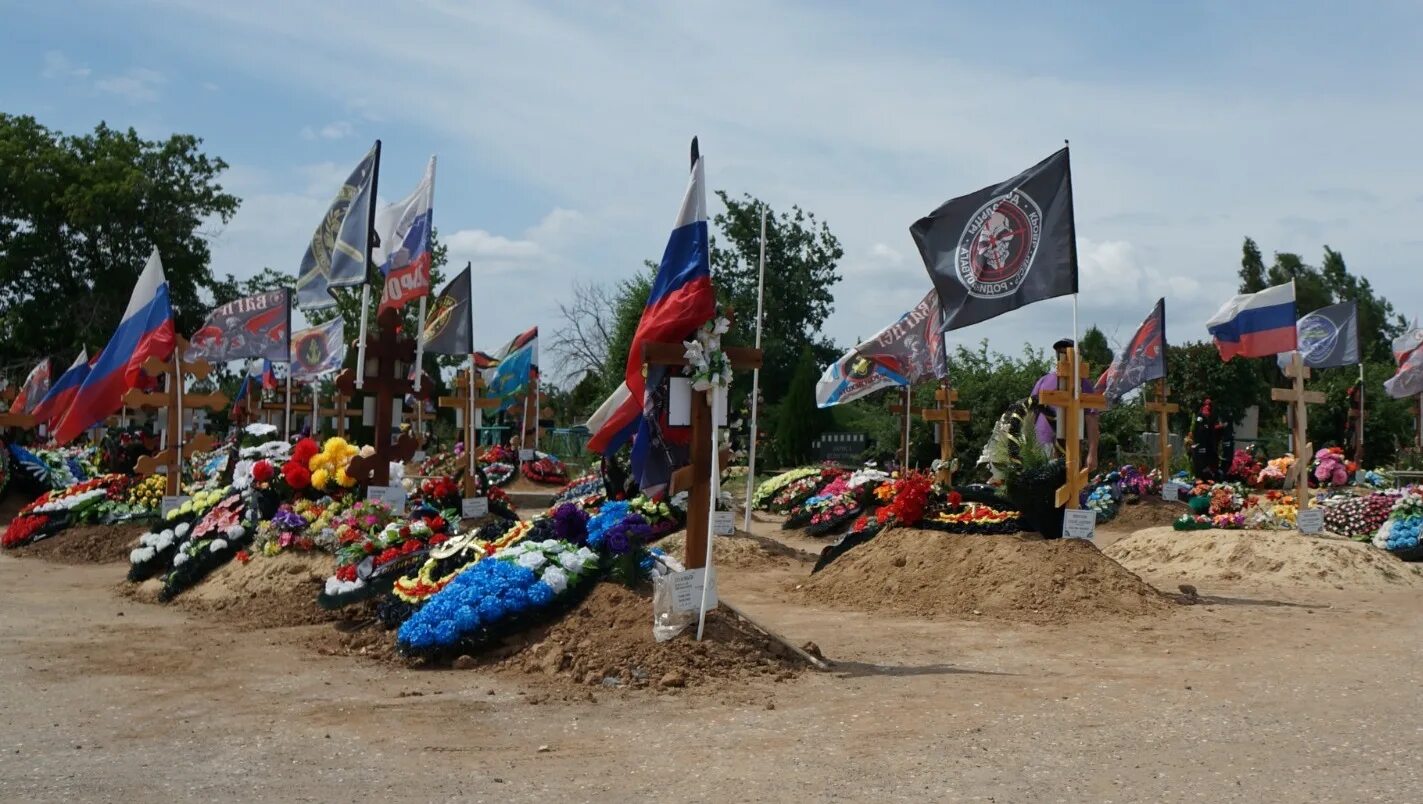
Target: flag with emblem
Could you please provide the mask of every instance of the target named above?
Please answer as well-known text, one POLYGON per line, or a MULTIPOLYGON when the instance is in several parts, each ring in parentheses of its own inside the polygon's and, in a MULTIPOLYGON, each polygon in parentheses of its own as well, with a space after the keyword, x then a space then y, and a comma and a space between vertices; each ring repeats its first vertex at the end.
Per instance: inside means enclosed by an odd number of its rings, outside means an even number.
POLYGON ((947 372, 938 292, 932 289, 921 302, 896 321, 850 351, 826 369, 816 386, 817 407, 824 408, 853 401, 886 387, 911 385, 925 379, 943 377, 947 372))
POLYGON ((436 160, 432 155, 419 185, 409 196, 378 211, 375 226, 380 242, 372 251, 383 278, 383 287, 379 310, 399 309, 408 303, 430 293, 432 210, 436 160))
POLYGON ((45 358, 29 373, 18 394, 12 403, 9 412, 13 414, 30 414, 46 395, 50 389, 52 370, 52 362, 49 358, 45 358))
POLYGON ((446 285, 428 308, 423 333, 425 354, 466 355, 473 352, 471 309, 472 288, 471 277, 471 266, 467 264, 466 268, 446 285))
POLYGON ((948 201, 909 228, 938 294, 944 312, 945 329, 957 329, 987 320, 1031 303, 1078 292, 1072 189, 1068 148, 1063 148, 1038 164, 1009 180, 948 201))
POLYGON ((238 299, 218 307, 210 312, 203 326, 195 332, 183 357, 185 361, 200 359, 216 362, 247 358, 264 358, 280 361, 286 360, 290 349, 290 291, 284 288, 238 299))
POLYGON ((1114 404, 1132 390, 1146 383, 1166 376, 1165 302, 1163 298, 1158 300, 1150 315, 1144 320, 1128 344, 1096 382, 1096 391, 1105 395, 1109 402, 1114 404))
POLYGON ((309 382, 324 374, 340 369, 345 358, 344 328, 343 319, 337 317, 324 324, 298 331, 292 337, 289 371, 293 382, 309 382))
POLYGON ((319 310, 334 307, 336 302, 331 292, 337 288, 356 287, 366 282, 373 225, 373 216, 381 142, 377 140, 366 156, 361 160, 340 189, 316 229, 301 262, 296 285, 298 307, 307 310, 319 310))
MULTIPOLYGON (((1356 365, 1360 362, 1360 346, 1358 328, 1357 306, 1355 302, 1343 302, 1321 308, 1305 315, 1296 322, 1297 348, 1305 365, 1311 368, 1326 368, 1356 365)), ((1283 352, 1277 355, 1277 363, 1282 370, 1290 363, 1290 352, 1283 352)))

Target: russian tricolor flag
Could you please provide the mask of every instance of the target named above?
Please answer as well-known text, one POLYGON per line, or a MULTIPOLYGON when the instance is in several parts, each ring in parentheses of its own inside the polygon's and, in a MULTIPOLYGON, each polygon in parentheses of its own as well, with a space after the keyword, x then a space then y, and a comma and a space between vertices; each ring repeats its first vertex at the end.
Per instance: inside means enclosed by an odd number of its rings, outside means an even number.
POLYGON ((70 407, 82 384, 92 370, 86 348, 82 349, 74 362, 51 387, 32 412, 36 420, 52 426, 55 420, 64 414, 70 407))
POLYGON ((436 160, 432 155, 420 183, 414 191, 404 199, 379 211, 376 217, 376 230, 382 240, 375 254, 384 279, 382 296, 378 311, 401 308, 410 301, 430 294, 432 208, 436 160))
POLYGON ((586 425, 593 434, 588 446, 591 451, 608 454, 618 449, 637 431, 643 412, 645 381, 643 374, 642 344, 653 342, 680 342, 715 315, 715 298, 710 275, 709 248, 703 161, 693 141, 693 162, 690 181, 627 357, 624 383, 601 405, 586 425))
POLYGON ((1228 361, 1235 357, 1262 357, 1295 350, 1297 346, 1294 282, 1271 287, 1252 294, 1240 294, 1230 300, 1206 323, 1223 360, 1228 361))
POLYGON ((61 417, 55 429, 54 438, 60 444, 68 443, 85 430, 120 408, 124 394, 136 385, 144 362, 151 356, 163 361, 171 357, 176 339, 168 285, 156 247, 139 278, 118 328, 95 362, 76 393, 73 402, 61 417))

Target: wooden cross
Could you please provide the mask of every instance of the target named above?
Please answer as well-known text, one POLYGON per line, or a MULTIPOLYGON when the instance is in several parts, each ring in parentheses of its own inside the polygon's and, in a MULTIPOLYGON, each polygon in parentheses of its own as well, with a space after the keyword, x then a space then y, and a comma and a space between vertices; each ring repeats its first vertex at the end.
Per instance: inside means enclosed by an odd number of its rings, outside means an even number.
POLYGON ((1080 508, 1080 494, 1088 482, 1089 471, 1081 465, 1079 420, 1084 409, 1102 410, 1108 406, 1103 394, 1076 392, 1081 380, 1091 376, 1088 363, 1080 362, 1078 366, 1078 377, 1074 383, 1072 367, 1076 349, 1068 348, 1056 368, 1058 389, 1039 393, 1039 402, 1059 408, 1057 416, 1065 442, 1066 484, 1057 490, 1055 502, 1058 507, 1064 506, 1074 510, 1080 508))
MULTIPOLYGON (((290 422, 285 415, 287 410, 285 392, 280 396, 261 404, 261 409, 273 413, 282 423, 283 439, 291 439, 290 422)), ((293 391, 293 396, 290 408, 292 414, 309 412, 313 409, 309 402, 299 401, 295 391, 293 391)))
POLYGON ((348 396, 339 389, 335 389, 332 396, 333 407, 323 408, 318 412, 318 416, 326 416, 333 417, 336 435, 344 440, 347 435, 347 422, 349 417, 354 414, 347 409, 348 396))
POLYGON ((187 375, 199 381, 210 375, 211 367, 207 360, 200 359, 184 363, 181 358, 188 348, 188 341, 180 336, 176 340, 171 361, 161 361, 151 357, 142 365, 144 372, 153 377, 164 376, 164 390, 146 393, 132 388, 122 400, 129 407, 167 408, 167 447, 155 455, 140 457, 135 466, 136 473, 145 476, 156 474, 161 467, 166 467, 166 494, 172 496, 180 494, 182 465, 186 449, 188 454, 210 450, 217 442, 205 433, 198 433, 190 439, 184 440, 183 409, 223 410, 228 406, 228 397, 220 391, 203 394, 187 394, 183 390, 187 375))
POLYGON ((461 415, 463 427, 466 463, 463 481, 463 492, 465 497, 474 497, 478 492, 475 467, 478 435, 474 413, 474 409, 497 409, 501 403, 498 399, 484 398, 481 393, 485 386, 483 378, 479 371, 474 371, 474 382, 472 394, 470 390, 470 369, 463 369, 457 373, 454 385, 459 393, 451 396, 441 396, 438 400, 438 407, 454 408, 461 415))
POLYGON ((1144 406, 1146 410, 1157 414, 1158 418, 1159 444, 1159 470, 1164 481, 1170 477, 1169 415, 1180 410, 1179 404, 1169 402, 1169 390, 1164 377, 1155 381, 1155 397, 1144 406))
MULTIPOLYGON (((409 461, 420 446, 416 438, 402 432, 397 441, 392 441, 392 414, 398 400, 412 391, 413 383, 409 378, 409 366, 414 361, 416 342, 398 331, 399 315, 395 309, 387 309, 378 317, 378 332, 367 334, 365 365, 354 370, 363 372, 364 391, 375 393, 374 453, 368 457, 358 456, 350 461, 346 472, 362 485, 385 486, 389 485, 389 463, 409 461)), ((348 396, 355 397, 355 372, 347 368, 338 377, 335 386, 348 396)))
POLYGON ((966 410, 956 410, 953 405, 958 399, 958 391, 949 387, 946 379, 940 388, 936 389, 935 398, 938 404, 935 408, 922 411, 921 415, 924 420, 933 423, 939 435, 940 453, 940 467, 937 479, 941 483, 952 485, 953 479, 952 461, 954 453, 955 422, 968 422, 971 418, 971 413, 966 410))
POLYGON ((914 415, 926 416, 932 409, 912 408, 912 387, 904 386, 903 391, 904 395, 903 401, 898 403, 892 402, 888 405, 888 410, 893 414, 900 416, 899 431, 901 442, 902 467, 907 470, 910 464, 910 422, 914 415))
MULTIPOLYGON (((1293 380, 1293 388, 1272 388, 1271 396, 1273 401, 1282 401, 1290 404, 1292 413, 1292 436, 1291 445, 1295 455, 1295 467, 1307 467, 1312 456, 1312 445, 1307 443, 1307 405, 1326 402, 1325 393, 1305 390, 1305 381, 1310 377, 1311 371, 1304 363, 1300 353, 1296 350, 1284 370, 1285 376, 1293 380)), ((1292 473, 1291 479, 1296 490, 1296 504, 1299 509, 1310 507, 1310 500, 1307 471, 1302 470, 1292 473)))
MULTIPOLYGON (((712 449, 710 441, 713 419, 707 391, 693 390, 691 401, 691 442, 689 466, 673 474, 668 492, 675 493, 684 488, 689 490, 684 562, 688 569, 705 568, 708 518, 712 503, 711 496, 712 449)), ((683 343, 644 343, 642 356, 644 365, 661 365, 680 368, 688 365, 683 343)), ((760 368, 762 364, 762 350, 746 347, 722 347, 733 369, 744 370, 760 368)), ((718 466, 725 465, 724 451, 718 458, 718 466)))

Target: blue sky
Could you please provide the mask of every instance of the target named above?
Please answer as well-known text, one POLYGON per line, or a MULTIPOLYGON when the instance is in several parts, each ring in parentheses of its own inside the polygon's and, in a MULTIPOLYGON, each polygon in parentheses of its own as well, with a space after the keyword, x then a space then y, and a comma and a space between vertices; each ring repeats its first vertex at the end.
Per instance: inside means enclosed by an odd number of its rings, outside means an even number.
MULTIPOLYGON (((385 142, 380 194, 390 200, 413 188, 430 153, 439 155, 434 219, 457 264, 472 259, 484 306, 476 316, 477 339, 489 349, 535 323, 549 333, 573 281, 615 281, 660 253, 684 186, 687 140, 701 135, 710 186, 814 211, 841 237, 846 253, 829 334, 845 345, 882 327, 920 298, 930 285, 907 232, 911 222, 948 198, 1012 176, 1072 139, 1082 285, 1081 319, 1124 341, 1160 294, 1167 296, 1171 340, 1204 338, 1204 321, 1233 290, 1241 237, 1251 234, 1265 251, 1299 251, 1314 263, 1329 243, 1410 316, 1423 313, 1417 254, 1423 241, 1423 168, 1416 141, 1423 128, 1423 13, 1411 4, 1233 3, 549 3, 327 1, 0 2, 8 36, 0 54, 0 107, 76 133, 104 120, 151 137, 190 131, 233 166, 224 183, 244 201, 233 223, 213 229, 214 270, 245 277, 267 266, 292 271, 337 185, 377 136, 385 142)), ((964 342, 987 338, 1004 351, 1050 342, 1071 327, 1070 302, 1057 299, 957 333, 964 342)))

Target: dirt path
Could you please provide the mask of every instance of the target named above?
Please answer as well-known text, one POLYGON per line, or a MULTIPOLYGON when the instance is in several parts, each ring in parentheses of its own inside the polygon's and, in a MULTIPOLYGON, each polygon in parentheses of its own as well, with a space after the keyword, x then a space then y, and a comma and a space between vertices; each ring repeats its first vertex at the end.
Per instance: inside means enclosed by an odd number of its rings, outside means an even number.
POLYGON ((1050 626, 885 617, 812 608, 792 592, 802 567, 727 571, 722 594, 797 641, 813 640, 838 664, 835 672, 746 686, 707 697, 551 687, 540 680, 482 671, 414 671, 368 660, 318 655, 308 644, 329 625, 246 631, 115 596, 122 566, 66 566, 0 555, 0 690, 0 801, 252 800, 331 801, 401 797, 407 800, 727 800, 1290 801, 1416 800, 1421 774, 1416 751, 1423 722, 1423 594, 1403 592, 1356 595, 1302 587, 1265 597, 1203 587, 1201 593, 1228 599, 1155 617, 1050 626))

